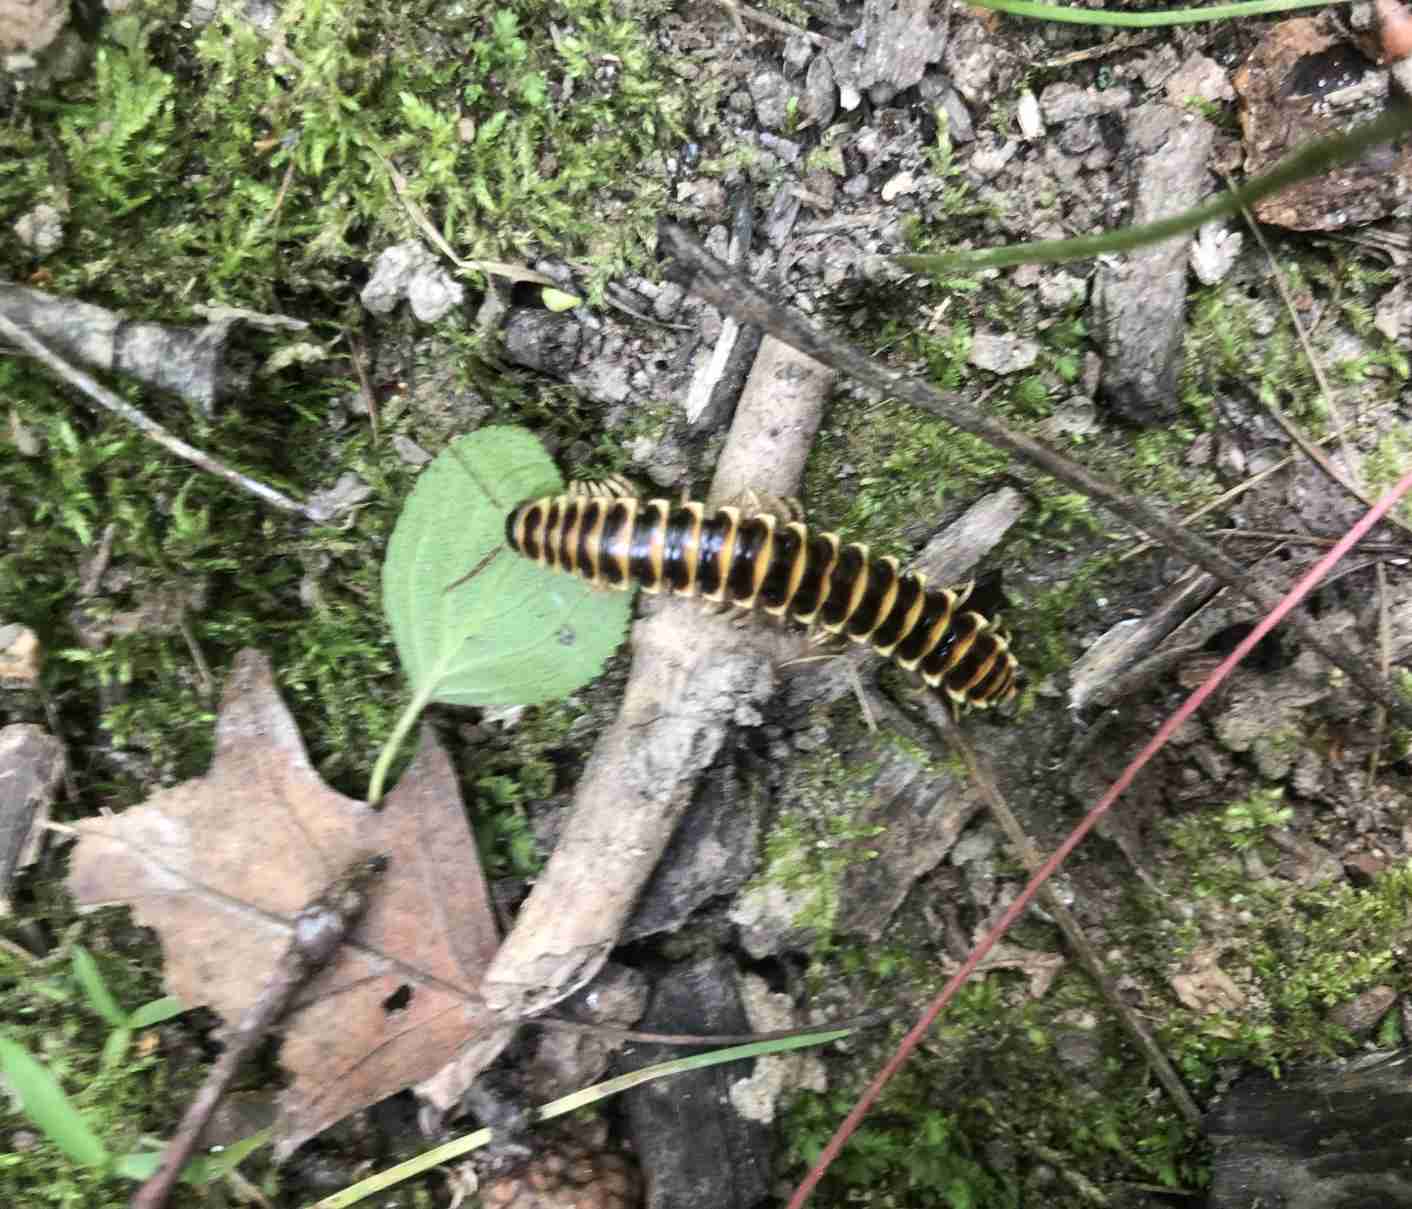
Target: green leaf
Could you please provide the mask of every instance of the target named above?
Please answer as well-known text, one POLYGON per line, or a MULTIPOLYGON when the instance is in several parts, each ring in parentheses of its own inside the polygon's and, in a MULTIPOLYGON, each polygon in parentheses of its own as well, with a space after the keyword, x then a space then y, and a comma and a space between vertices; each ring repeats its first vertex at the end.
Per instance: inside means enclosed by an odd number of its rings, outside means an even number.
POLYGON ((565 311, 580 305, 583 300, 578 296, 547 286, 541 290, 541 299, 548 310, 556 313, 565 311))
POLYGON ((11 1039, 0 1036, 0 1070, 19 1097, 23 1111, 39 1129, 74 1162, 101 1170, 107 1166, 109 1156, 104 1144, 92 1130, 48 1070, 23 1047, 11 1039))
POLYGON ((75 977, 85 991, 90 1005, 107 1023, 116 1028, 127 1025, 127 1014, 123 1011, 109 991, 93 958, 84 947, 75 945, 72 954, 72 964, 75 977))
POLYGON ((147 1028, 166 1021, 187 1011, 187 1007, 178 996, 164 996, 142 1005, 132 1012, 128 1019, 128 1025, 134 1029, 147 1028))
POLYGON ((182 1177, 184 1182, 200 1185, 210 1183, 229 1174, 247 1157, 270 1142, 273 1132, 273 1128, 268 1128, 239 1141, 229 1144, 220 1151, 195 1157, 183 1168, 182 1177))
POLYGON ((143 1182, 151 1178, 159 1167, 165 1148, 156 1148, 138 1151, 125 1155, 118 1156, 113 1162, 113 1173, 122 1178, 137 1182, 143 1182))
POLYGON ((480 707, 531 704, 563 697, 595 677, 624 636, 631 605, 630 594, 597 589, 570 575, 549 571, 511 552, 504 544, 504 522, 511 508, 526 499, 562 491, 562 481, 552 461, 530 433, 513 427, 488 427, 457 440, 423 471, 396 524, 383 569, 384 606, 401 662, 418 700, 480 707))
POLYGON ((132 1037, 132 1029, 124 1025, 111 1031, 105 1041, 100 1058, 100 1069, 106 1072, 116 1069, 126 1056, 132 1037))

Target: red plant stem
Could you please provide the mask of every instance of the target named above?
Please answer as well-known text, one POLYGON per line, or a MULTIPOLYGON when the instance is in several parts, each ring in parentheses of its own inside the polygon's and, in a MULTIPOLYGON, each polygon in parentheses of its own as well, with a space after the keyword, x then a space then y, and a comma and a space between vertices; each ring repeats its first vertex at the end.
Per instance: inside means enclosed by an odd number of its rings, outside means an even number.
POLYGON ((1304 576, 1161 727, 1074 830, 1036 872, 997 923, 951 977, 850 1111, 789 1201, 786 1209, 802 1209, 827 1169, 891 1079, 911 1055, 951 999, 1017 919, 1025 912, 1041 888, 1134 780, 1138 773, 1192 714, 1213 693, 1258 642, 1318 585, 1328 572, 1412 487, 1412 472, 1408 473, 1369 510, 1304 576))

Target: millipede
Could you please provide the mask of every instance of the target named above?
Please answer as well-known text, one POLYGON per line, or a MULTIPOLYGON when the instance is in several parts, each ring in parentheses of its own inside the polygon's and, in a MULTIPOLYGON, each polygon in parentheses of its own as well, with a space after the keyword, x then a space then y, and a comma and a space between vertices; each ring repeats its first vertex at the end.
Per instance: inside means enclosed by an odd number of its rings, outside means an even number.
POLYGON ((869 547, 770 513, 725 506, 712 510, 700 502, 636 498, 611 483, 581 486, 572 493, 521 502, 506 518, 506 542, 513 551, 546 567, 576 575, 600 587, 627 591, 634 583, 650 594, 664 592, 763 613, 867 645, 941 694, 956 708, 989 708, 1014 697, 1020 672, 1006 633, 991 617, 970 583, 951 588, 930 587, 922 574, 900 571, 896 558, 870 556, 869 547))

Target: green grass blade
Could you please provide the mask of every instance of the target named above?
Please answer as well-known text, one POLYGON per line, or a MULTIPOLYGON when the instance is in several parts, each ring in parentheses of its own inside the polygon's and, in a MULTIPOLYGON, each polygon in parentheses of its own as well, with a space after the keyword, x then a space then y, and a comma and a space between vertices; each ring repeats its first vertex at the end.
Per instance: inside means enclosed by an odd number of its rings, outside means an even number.
POLYGON ((930 274, 966 272, 1032 263, 1059 263, 1149 245, 1192 230, 1213 219, 1233 214, 1299 181, 1314 176, 1339 163, 1354 159, 1367 149, 1392 140, 1412 128, 1412 106, 1396 105, 1383 115, 1343 135, 1316 140, 1239 189, 1220 196, 1203 205, 1158 222, 1094 236, 1014 245, 1000 248, 927 255, 903 255, 892 258, 909 269, 930 274))
POLYGON ((1107 27, 1150 28, 1226 20, 1315 7, 1328 7, 1327 0, 1252 0, 1197 8, 1137 13, 1086 9, 1038 3, 1033 0, 970 0, 972 6, 1015 16, 1059 23, 1083 24, 1107 27))
POLYGON ((109 1160, 107 1149, 47 1069, 22 1046, 9 1038, 0 1036, 0 1070, 19 1097, 24 1113, 61 1151, 76 1163, 101 1170, 107 1167, 109 1160))
POLYGON ((126 1026, 127 1015, 118 1004, 107 987, 93 958, 83 946, 75 945, 72 952, 71 963, 75 977, 84 991, 91 1007, 108 1023, 116 1028, 126 1026))
MULTIPOLYGON (((841 1028, 731 1047, 671 1060, 632 1072, 565 1096, 546 1105, 536 1115, 537 1120, 549 1120, 610 1097, 635 1086, 679 1073, 744 1059, 829 1043, 856 1032, 856 1028, 841 1028)), ((344 1209, 399 1183, 460 1157, 487 1144, 493 1136, 493 1130, 482 1129, 442 1145, 368 1178, 359 1183, 312 1204, 306 1209, 344 1209)))
POLYGON ((187 1011, 187 1007, 178 996, 164 996, 142 1005, 131 1013, 128 1019, 128 1025, 134 1029, 147 1028, 162 1023, 187 1011))

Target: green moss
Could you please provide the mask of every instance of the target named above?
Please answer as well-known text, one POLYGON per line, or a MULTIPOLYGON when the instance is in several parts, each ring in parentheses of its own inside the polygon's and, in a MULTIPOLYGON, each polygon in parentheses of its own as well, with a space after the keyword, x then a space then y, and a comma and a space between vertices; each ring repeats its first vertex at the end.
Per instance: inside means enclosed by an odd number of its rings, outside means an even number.
MULTIPOLYGON (((350 263, 366 263, 387 243, 419 234, 415 206, 462 257, 520 262, 548 247, 577 262, 593 282, 642 255, 661 200, 661 180, 640 168, 676 130, 677 101, 651 52, 640 17, 622 19, 608 0, 474 4, 453 18, 416 0, 388 4, 300 1, 285 7, 271 37, 226 12, 202 33, 188 29, 175 2, 144 0, 107 24, 90 71, 58 93, 27 98, 0 132, 0 226, 43 200, 66 202, 66 243, 43 262, 53 290, 115 307, 130 317, 182 321, 195 300, 295 314, 313 324, 305 339, 336 345, 347 324, 362 322, 350 263), (527 35, 554 22, 556 39, 527 35)), ((383 444, 339 413, 353 383, 292 368, 256 379, 250 392, 215 421, 174 409, 122 382, 126 396, 217 457, 298 496, 353 473, 374 491, 368 504, 326 526, 311 526, 273 512, 179 463, 121 424, 77 410, 42 370, 15 360, 0 363, 0 390, 43 447, 41 456, 0 459, 0 521, 17 538, 0 549, 0 617, 34 625, 47 645, 46 682, 75 738, 117 747, 130 770, 101 791, 115 803, 139 798, 154 774, 164 780, 199 774, 209 758, 214 702, 201 663, 216 681, 241 645, 266 649, 322 774, 357 795, 404 692, 380 618, 379 557, 397 505, 414 476, 390 455, 386 437, 402 432, 433 448, 472 421, 524 420, 566 443, 601 434, 582 404, 487 363, 471 333, 407 328, 407 340, 440 346, 445 378, 383 404, 383 444), (111 526, 111 571, 79 617, 74 612, 83 567, 111 526)), ((0 241, 0 273, 23 279, 35 265, 16 241, 0 241)), ((241 342, 258 356, 277 352, 289 338, 246 334, 241 342)))
POLYGON ((566 788, 566 770, 577 766, 579 742, 572 736, 593 718, 576 698, 525 711, 518 725, 483 744, 474 754, 474 768, 469 780, 476 821, 476 838, 488 876, 532 876, 540 869, 544 856, 526 810, 532 803, 543 802, 566 788))
POLYGON ((1214 1084, 1224 1066, 1232 1062, 1262 1066, 1277 1072, 1286 1065, 1326 1058, 1348 1050, 1352 1041, 1327 1012, 1380 982, 1404 992, 1408 984, 1398 956, 1407 942, 1412 894, 1412 863, 1391 867, 1361 889, 1339 882, 1304 885, 1282 879, 1251 876, 1248 853, 1274 862, 1280 852, 1266 841, 1270 828, 1285 825, 1291 817, 1278 790, 1263 790, 1218 811, 1177 821, 1167 830, 1180 858, 1166 865, 1168 888, 1157 896, 1134 893, 1135 916, 1114 930, 1131 929, 1132 954, 1158 986, 1202 960, 1216 960, 1237 989, 1242 1005, 1203 1012, 1175 1005, 1168 1008, 1161 1041, 1199 1096, 1214 1084), (1186 915, 1173 915, 1172 902, 1187 903, 1186 915))
POLYGON ((791 779, 790 806, 774 819, 765 839, 761 871, 745 893, 759 893, 774 885, 787 892, 798 907, 792 925, 810 931, 824 948, 831 946, 843 878, 850 866, 876 857, 868 842, 882 830, 877 826, 860 824, 856 819, 868 800, 868 782, 877 769, 876 761, 845 762, 835 750, 827 750, 801 762, 791 779))
MULTIPOLYGON (((292 293, 332 294, 344 310, 354 304, 342 268, 349 258, 365 260, 387 243, 420 235, 415 206, 464 258, 521 261, 545 246, 582 261, 595 284, 644 254, 662 189, 639 170, 677 125, 678 102, 664 85, 639 21, 621 18, 608 0, 517 1, 469 6, 456 18, 419 0, 386 3, 301 0, 283 8, 272 38, 227 12, 198 34, 183 28, 176 4, 147 0, 110 23, 90 77, 70 90, 57 108, 59 142, 68 163, 70 253, 49 263, 57 287, 171 318, 194 299, 280 310, 292 293), (553 21, 560 33, 554 40, 525 35, 553 21)), ((0 180, 0 213, 35 202, 49 102, 41 101, 7 133, 24 166, 0 180)))
MULTIPOLYGON (((1081 1186, 1133 1181, 1193 1191, 1205 1181, 1195 1137, 1163 1103, 1152 1103, 1146 1071, 1111 1026, 1095 1027, 1096 999, 1081 975, 1064 975, 1044 1001, 1014 995, 1012 976, 990 975, 961 989, 923 1047, 888 1085, 880 1102, 826 1176, 823 1194, 829 1204, 866 1191, 869 1203, 990 1207, 1042 1203, 1055 1209, 1074 1209, 1091 1203, 1081 1186), (1076 1068, 1059 1057, 1076 1042, 1094 1051, 1076 1068)), ((795 1103, 786 1123, 788 1153, 800 1167, 811 1161, 856 1098, 860 1087, 838 1086, 825 1095, 804 1095, 795 1103)), ((900 1032, 872 1040, 874 1050, 856 1065, 869 1071, 900 1041, 900 1032)))
MULTIPOLYGON (((1375 448, 1366 458, 1363 465, 1364 479, 1370 492, 1375 497, 1385 492, 1404 476, 1412 462, 1412 426, 1394 423, 1381 435, 1375 448)), ((1395 513, 1406 523, 1412 523, 1412 495, 1404 497, 1396 506, 1395 513)))
POLYGON ((910 554, 900 532, 910 521, 934 519, 952 498, 964 500, 974 495, 982 484, 994 481, 1008 465, 1008 457, 969 435, 900 403, 871 404, 851 399, 835 407, 812 452, 805 479, 805 494, 812 514, 845 533, 872 542, 877 553, 910 554))

